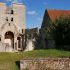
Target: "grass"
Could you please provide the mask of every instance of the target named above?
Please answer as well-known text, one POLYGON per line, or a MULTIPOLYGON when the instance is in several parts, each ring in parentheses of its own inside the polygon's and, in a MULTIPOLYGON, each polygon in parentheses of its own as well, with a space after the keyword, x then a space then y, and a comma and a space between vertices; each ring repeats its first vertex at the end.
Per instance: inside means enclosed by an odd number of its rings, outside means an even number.
POLYGON ((70 57, 70 52, 66 51, 62 51, 53 49, 48 49, 50 50, 38 50, 27 52, 11 53, 0 53, 0 70, 19 70, 18 66, 16 65, 16 61, 19 61, 24 58, 29 58, 30 57, 35 58, 44 57, 42 58, 47 57, 51 57, 55 58, 60 57, 66 57, 64 58, 70 57))

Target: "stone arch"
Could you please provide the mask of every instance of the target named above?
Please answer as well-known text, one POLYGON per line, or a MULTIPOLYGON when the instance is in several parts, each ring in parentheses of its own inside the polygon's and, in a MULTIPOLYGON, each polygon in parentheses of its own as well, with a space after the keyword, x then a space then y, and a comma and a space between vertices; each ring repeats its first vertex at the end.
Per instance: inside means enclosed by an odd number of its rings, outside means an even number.
MULTIPOLYGON (((9 23, 6 23, 2 25, 2 27, 1 28, 0 31, 1 31, 1 42, 5 43, 5 40, 7 40, 7 39, 5 39, 5 35, 7 31, 8 33, 13 32, 11 34, 13 33, 14 34, 14 43, 13 42, 14 46, 12 45, 14 47, 14 51, 16 49, 17 46, 15 43, 17 43, 17 37, 19 36, 19 30, 18 30, 18 27, 14 23, 10 23, 10 26, 9 26, 9 23), (9 32, 9 31, 11 31, 9 32)), ((13 41, 11 39, 8 40, 13 41)), ((10 43, 11 43, 11 42, 10 43)))
POLYGON ((4 24, 3 24, 0 30, 2 35, 3 34, 4 34, 8 31, 10 31, 14 33, 14 35, 19 35, 18 28, 15 24, 11 23, 9 27, 9 25, 10 24, 6 23, 4 24))
POLYGON ((4 36, 5 38, 5 43, 8 43, 14 50, 14 33, 10 31, 7 31, 4 36))

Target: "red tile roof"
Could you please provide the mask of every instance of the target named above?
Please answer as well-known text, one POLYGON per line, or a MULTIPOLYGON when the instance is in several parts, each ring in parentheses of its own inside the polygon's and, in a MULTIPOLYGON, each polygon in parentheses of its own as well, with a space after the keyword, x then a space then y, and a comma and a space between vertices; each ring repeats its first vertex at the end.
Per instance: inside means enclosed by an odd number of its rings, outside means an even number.
POLYGON ((61 16, 65 16, 70 15, 70 10, 47 10, 50 17, 52 21, 53 21, 57 20, 55 19, 61 16))

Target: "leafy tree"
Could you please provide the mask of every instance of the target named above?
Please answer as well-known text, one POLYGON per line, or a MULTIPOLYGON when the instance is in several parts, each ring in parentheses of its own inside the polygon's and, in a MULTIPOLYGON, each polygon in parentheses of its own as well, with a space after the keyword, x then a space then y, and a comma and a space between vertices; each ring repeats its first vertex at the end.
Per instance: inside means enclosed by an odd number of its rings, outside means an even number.
POLYGON ((70 50, 70 16, 62 17, 64 16, 60 17, 57 19, 56 20, 52 25, 52 28, 51 28, 53 31, 53 37, 55 41, 56 45, 56 48, 61 49, 70 50))

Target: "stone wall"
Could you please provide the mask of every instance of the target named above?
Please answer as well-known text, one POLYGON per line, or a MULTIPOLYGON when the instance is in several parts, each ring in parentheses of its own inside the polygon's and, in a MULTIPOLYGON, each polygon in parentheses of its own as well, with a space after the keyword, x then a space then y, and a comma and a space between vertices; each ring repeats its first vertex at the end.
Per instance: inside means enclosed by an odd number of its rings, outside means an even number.
POLYGON ((34 57, 34 59, 30 58, 31 59, 24 59, 20 61, 20 70, 70 70, 70 59, 68 58, 39 58, 35 59, 34 57))
POLYGON ((7 43, 4 43, 0 42, 0 52, 14 52, 13 48, 7 43))

